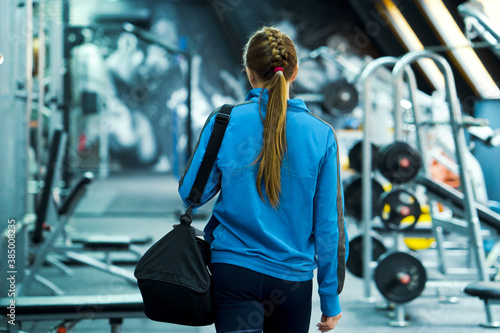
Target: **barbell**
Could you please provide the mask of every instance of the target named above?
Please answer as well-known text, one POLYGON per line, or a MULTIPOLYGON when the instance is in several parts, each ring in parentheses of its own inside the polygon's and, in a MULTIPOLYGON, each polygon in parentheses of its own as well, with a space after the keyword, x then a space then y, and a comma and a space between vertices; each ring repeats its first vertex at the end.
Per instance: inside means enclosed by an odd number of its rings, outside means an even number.
POLYGON ((355 86, 347 81, 344 77, 339 80, 325 84, 319 93, 311 93, 297 94, 295 97, 302 100, 306 103, 319 103, 328 113, 335 115, 343 115, 352 112, 359 103, 359 94, 355 86))

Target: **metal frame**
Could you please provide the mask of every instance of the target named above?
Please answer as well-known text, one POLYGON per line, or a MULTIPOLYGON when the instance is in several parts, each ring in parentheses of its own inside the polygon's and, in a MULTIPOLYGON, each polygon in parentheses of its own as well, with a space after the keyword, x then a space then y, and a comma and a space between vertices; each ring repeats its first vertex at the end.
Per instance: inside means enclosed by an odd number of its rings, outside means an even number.
MULTIPOLYGON (((458 12, 465 18, 471 18, 475 20, 475 22, 479 23, 490 35, 496 39, 496 43, 491 43, 492 46, 497 46, 500 41, 500 32, 494 26, 489 18, 477 8, 473 4, 465 3, 458 6, 458 12)), ((491 40, 483 35, 483 38, 487 41, 491 40)))
MULTIPOLYGON (((396 140, 402 138, 402 111, 399 102, 402 96, 400 83, 402 80, 402 76, 410 65, 420 59, 430 59, 434 61, 444 76, 445 80, 446 100, 449 106, 450 118, 450 123, 454 140, 458 168, 464 200, 465 222, 471 244, 471 251, 474 257, 477 267, 478 278, 483 281, 488 280, 485 264, 485 255, 482 243, 481 230, 477 210, 474 206, 474 195, 471 180, 469 174, 465 169, 467 165, 465 162, 465 150, 467 146, 465 139, 464 129, 462 125, 462 116, 458 99, 452 70, 445 58, 435 53, 427 51, 416 51, 405 55, 399 59, 393 70, 393 85, 395 89, 394 97, 395 135, 396 140)), ((418 134, 420 130, 419 121, 417 117, 418 112, 414 108, 415 118, 415 123, 418 139, 421 145, 421 138, 418 134)), ((441 269, 445 273, 443 249, 438 246, 438 254, 441 260, 441 269)), ((485 301, 485 309, 489 319, 491 312, 489 304, 485 301)), ((436 233, 441 230, 435 226, 434 229, 436 233)))
MULTIPOLYGON (((469 173, 465 170, 466 166, 464 157, 466 145, 464 129, 462 125, 462 116, 459 101, 456 92, 455 84, 452 70, 445 58, 435 53, 427 51, 418 51, 407 54, 400 59, 396 64, 393 71, 393 82, 395 86, 400 82, 405 68, 419 59, 428 58, 434 61, 445 77, 446 99, 448 103, 450 112, 450 122, 454 139, 457 162, 461 185, 464 196, 464 207, 466 220, 468 221, 472 244, 480 280, 487 280, 487 276, 484 262, 485 254, 482 245, 480 230, 480 225, 476 209, 473 204, 475 202, 469 173)), ((402 125, 401 114, 401 109, 399 105, 395 105, 395 112, 399 125, 402 125)), ((394 97, 394 101, 401 99, 401 90, 396 89, 394 97)), ((401 137, 401 128, 395 126, 395 138, 401 137)))
POLYGON ((383 66, 394 65, 398 59, 393 57, 384 57, 371 61, 361 73, 359 80, 360 85, 364 87, 361 92, 360 97, 360 101, 364 108, 364 134, 362 146, 362 153, 363 157, 362 166, 362 191, 363 195, 362 212, 363 238, 363 268, 364 290, 364 295, 367 301, 373 302, 371 295, 372 273, 371 262, 372 245, 371 236, 371 227, 372 197, 371 179, 372 169, 371 162, 372 158, 371 143, 372 140, 371 127, 367 125, 371 123, 372 103, 370 94, 372 90, 371 81, 376 70, 383 66))
MULTIPOLYGON (((373 302, 371 295, 372 265, 372 261, 371 218, 373 204, 372 199, 371 177, 372 173, 371 165, 372 157, 371 145, 372 139, 371 127, 367 124, 372 124, 371 117, 372 110, 371 105, 371 92, 372 90, 371 81, 377 69, 383 66, 395 66, 399 60, 394 57, 385 57, 374 60, 366 66, 360 77, 360 83, 365 87, 360 97, 364 107, 364 134, 362 146, 363 155, 362 172, 362 190, 363 196, 362 200, 363 250, 363 269, 364 289, 365 297, 368 302, 373 302)), ((417 91, 417 87, 415 75, 408 65, 404 71, 408 78, 409 94, 413 107, 416 122, 421 120, 420 110, 415 102, 417 91)), ((396 135, 400 130, 402 122, 402 115, 400 102, 401 98, 400 96, 403 82, 401 77, 393 91, 399 91, 399 97, 394 99, 395 140, 401 140, 400 135, 396 135)), ((404 305, 397 304, 395 310, 396 319, 390 322, 390 326, 403 327, 408 325, 405 319, 404 305)), ((397 232, 393 232, 394 241, 396 250, 400 250, 403 243, 402 239, 403 235, 397 232)), ((417 139, 419 148, 422 148, 421 138, 422 136, 417 128, 417 139)))
MULTIPOLYGON (((447 61, 441 56, 429 51, 415 51, 407 54, 398 59, 393 57, 385 57, 377 59, 368 64, 360 75, 359 83, 364 87, 360 95, 361 102, 364 107, 364 124, 362 178, 363 203, 362 201, 363 260, 364 295, 367 301, 372 302, 371 290, 372 276, 372 246, 370 234, 371 230, 371 214, 373 205, 371 184, 372 168, 371 164, 372 154, 370 147, 373 138, 371 125, 372 101, 371 94, 372 90, 371 81, 377 69, 384 66, 394 66, 392 73, 394 120, 394 141, 403 140, 403 108, 400 103, 403 95, 403 75, 406 75, 409 92, 409 98, 412 104, 416 134, 416 144, 421 152, 425 152, 423 129, 423 115, 416 100, 418 90, 415 76, 410 66, 415 62, 422 59, 432 59, 445 78, 446 100, 449 106, 450 114, 450 120, 457 158, 457 163, 464 195, 464 208, 466 219, 459 224, 465 226, 459 230, 467 234, 471 242, 471 251, 477 266, 477 274, 480 280, 486 280, 485 255, 482 245, 479 221, 475 207, 471 181, 464 160, 466 145, 461 113, 452 71, 447 61)), ((437 247, 439 268, 442 274, 446 274, 443 245, 443 227, 439 222, 432 226, 434 236, 438 241, 437 247)), ((391 326, 406 326, 408 322, 404 320, 404 305, 398 304, 395 309, 397 318, 391 322, 391 326)), ((394 234, 395 244, 394 249, 399 250, 402 245, 402 235, 394 234)), ((420 173, 428 174, 426 156, 422 156, 425 164, 420 173)), ((491 312, 488 304, 485 303, 487 314, 491 312)))
MULTIPOLYGON (((16 307, 21 308, 16 314, 16 325, 7 325, 7 331, 1 332, 18 333, 23 333, 24 331, 20 329, 23 322, 40 321, 62 321, 57 326, 62 327, 73 326, 80 321, 87 319, 109 319, 110 329, 110 333, 117 333, 122 332, 122 324, 124 318, 146 318, 142 307, 142 298, 140 294, 124 294, 122 295, 104 295, 90 296, 86 295, 70 296, 28 297, 21 297, 16 300, 16 307), (45 313, 40 313, 32 308, 36 309, 40 307, 48 308, 55 307, 67 307, 67 309, 45 313), (120 304, 120 310, 117 310, 117 304, 120 304), (28 310, 22 309, 25 305, 28 310), (87 312, 81 309, 87 309, 87 312)), ((9 299, 4 298, 0 298, 0 305, 5 308, 9 303, 9 299)))
MULTIPOLYGON (((23 219, 27 211, 27 198, 29 125, 32 103, 32 61, 33 57, 32 46, 32 0, 24 1, 0 0, 0 12, 2 16, 0 23, 0 43, 4 61, 0 66, 0 94, 0 130, 4 139, 0 145, 0 168, 2 172, 0 178, 0 210, 1 214, 0 225, 0 244, 2 254, 6 254, 7 243, 3 233, 6 228, 8 219, 15 219, 19 230, 16 234, 16 282, 24 280, 24 266, 26 259, 25 247, 27 243, 27 238, 21 227, 23 219), (22 2, 23 6, 19 6, 22 2)), ((3 255, 0 259, 0 279, 4 280, 7 273, 7 255, 3 255)), ((2 284, 0 291, 2 295, 7 294, 8 288, 6 284, 2 284)))

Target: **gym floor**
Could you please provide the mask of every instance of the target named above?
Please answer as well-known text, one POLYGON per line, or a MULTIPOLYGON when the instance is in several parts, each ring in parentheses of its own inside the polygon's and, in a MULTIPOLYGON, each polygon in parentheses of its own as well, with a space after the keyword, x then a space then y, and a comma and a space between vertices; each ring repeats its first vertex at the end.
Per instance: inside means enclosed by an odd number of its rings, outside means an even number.
MULTIPOLYGON (((162 174, 140 173, 136 172, 113 175, 106 179, 96 179, 78 207, 74 218, 70 221, 67 229, 70 235, 81 237, 93 235, 127 235, 133 237, 142 237, 151 236, 155 241, 168 232, 177 221, 177 215, 184 207, 177 193, 177 180, 172 176, 162 174)), ((431 332, 487 332, 478 325, 485 320, 484 306, 481 300, 464 295, 461 286, 453 285, 439 290, 447 295, 458 297, 458 302, 454 304, 445 303, 436 296, 436 289, 431 290, 425 289, 423 295, 405 306, 409 327, 393 328, 389 326, 391 311, 382 310, 383 299, 374 286, 372 294, 376 303, 369 303, 363 300, 363 281, 348 273, 341 301, 343 316, 334 332, 357 332, 368 331, 372 333, 396 331, 433 333, 431 332)), ((123 279, 86 266, 70 265, 74 272, 73 276, 65 276, 54 267, 48 266, 43 268, 41 275, 51 280, 68 295, 127 294, 138 292, 139 288, 123 279)), ((215 332, 214 326, 197 328, 179 326, 155 322, 145 319, 125 319, 121 332, 215 332)), ((98 333, 110 331, 108 320, 84 320, 78 323, 72 332, 91 332, 98 333)), ((316 325, 321 316, 317 291, 313 292, 313 311, 310 332, 317 332, 316 325)), ((38 322, 40 323, 24 323, 23 330, 30 332, 47 332, 55 323, 38 322)), ((113 258, 125 268, 134 271, 133 255, 127 253, 115 253, 113 258)), ((197 214, 208 216, 211 207, 203 207, 197 214)), ((39 295, 47 295, 47 291, 38 286, 35 293, 39 295)), ((492 306, 494 315, 500 318, 500 307, 492 306)), ((195 226, 201 229, 205 220, 194 221, 195 226)), ((149 245, 139 247, 144 252, 149 245)))

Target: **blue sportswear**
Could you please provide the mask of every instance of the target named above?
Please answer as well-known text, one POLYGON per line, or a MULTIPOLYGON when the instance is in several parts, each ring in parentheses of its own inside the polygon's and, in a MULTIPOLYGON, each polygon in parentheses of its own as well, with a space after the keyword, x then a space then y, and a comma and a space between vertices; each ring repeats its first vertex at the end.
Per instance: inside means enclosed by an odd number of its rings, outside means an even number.
MULTIPOLYGON (((275 209, 269 204, 263 187, 265 202, 259 196, 256 183, 258 167, 255 161, 261 149, 263 133, 263 122, 259 110, 264 118, 268 97, 268 89, 257 88, 250 91, 243 103, 235 105, 214 165, 201 199, 203 205, 220 192, 213 209, 213 217, 205 228, 205 237, 211 244, 211 263, 222 263, 240 266, 277 278, 290 281, 304 281, 312 279, 314 269, 318 268, 317 276, 322 313, 328 316, 335 316, 340 313, 339 295, 343 288, 348 250, 348 240, 343 211, 343 198, 340 174, 338 146, 334 131, 331 126, 313 115, 302 100, 294 99, 288 100, 286 127, 287 148, 282 167, 280 205, 275 209)), ((179 184, 179 193, 186 203, 202 160, 214 125, 217 109, 209 117, 202 131, 195 151, 188 163, 179 184)))

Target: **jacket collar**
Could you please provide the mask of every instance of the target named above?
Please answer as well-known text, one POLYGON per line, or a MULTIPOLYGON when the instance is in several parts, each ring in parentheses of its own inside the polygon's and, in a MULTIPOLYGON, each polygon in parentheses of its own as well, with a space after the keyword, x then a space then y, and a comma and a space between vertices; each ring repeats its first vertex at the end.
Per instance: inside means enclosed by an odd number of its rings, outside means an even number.
MULTIPOLYGON (((269 96, 269 90, 261 88, 255 88, 250 90, 247 95, 245 101, 251 100, 259 104, 259 98, 263 104, 267 105, 268 100, 269 96)), ((303 111, 310 112, 304 102, 300 99, 289 99, 288 101, 289 111, 303 111)))

